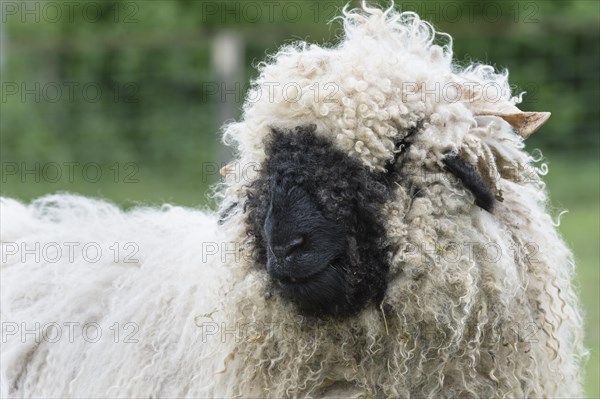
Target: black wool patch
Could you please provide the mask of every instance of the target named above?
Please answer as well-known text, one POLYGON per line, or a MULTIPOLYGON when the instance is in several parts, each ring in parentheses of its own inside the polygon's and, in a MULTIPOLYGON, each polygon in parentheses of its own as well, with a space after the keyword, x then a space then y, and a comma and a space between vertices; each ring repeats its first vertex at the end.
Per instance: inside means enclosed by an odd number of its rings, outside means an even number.
POLYGON ((314 125, 287 130, 274 129, 266 144, 266 161, 261 165, 259 177, 250 185, 244 207, 250 235, 254 237, 256 262, 258 266, 267 270, 278 292, 297 306, 300 312, 307 315, 346 317, 356 313, 369 303, 381 301, 386 290, 389 266, 388 255, 391 249, 385 245, 385 230, 383 224, 382 205, 390 199, 393 185, 389 174, 370 172, 365 166, 334 147, 330 140, 316 134, 314 125))
POLYGON ((493 211, 495 200, 494 196, 490 189, 488 188, 480 174, 475 170, 476 169, 459 156, 455 154, 450 154, 445 157, 443 161, 449 171, 462 181, 466 188, 470 190, 475 197, 475 201, 476 205, 489 212, 493 211))

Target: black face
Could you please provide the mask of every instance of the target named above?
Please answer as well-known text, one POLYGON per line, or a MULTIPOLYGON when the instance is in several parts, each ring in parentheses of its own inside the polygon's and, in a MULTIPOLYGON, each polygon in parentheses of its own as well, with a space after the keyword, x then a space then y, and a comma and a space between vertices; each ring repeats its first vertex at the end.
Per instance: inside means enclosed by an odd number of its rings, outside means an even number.
POLYGON ((388 268, 387 255, 389 251, 384 242, 381 207, 390 197, 389 175, 370 172, 362 165, 334 147, 327 139, 319 137, 314 133, 314 127, 298 127, 292 132, 273 131, 270 142, 266 145, 267 159, 261 169, 261 176, 251 185, 245 208, 248 213, 251 234, 255 236, 257 247, 257 263, 266 269, 279 293, 295 304, 302 314, 317 316, 348 316, 354 314, 371 301, 380 302, 385 292, 388 268))

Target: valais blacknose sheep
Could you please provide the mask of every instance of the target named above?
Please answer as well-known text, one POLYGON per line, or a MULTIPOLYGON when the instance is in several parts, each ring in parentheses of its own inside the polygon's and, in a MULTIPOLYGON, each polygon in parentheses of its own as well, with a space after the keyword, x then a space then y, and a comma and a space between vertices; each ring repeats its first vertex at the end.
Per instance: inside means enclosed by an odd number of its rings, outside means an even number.
POLYGON ((237 159, 222 170, 225 177, 218 189, 219 213, 169 206, 121 211, 109 203, 67 195, 48 196, 26 205, 10 199, 2 200, 2 364, 2 394, 11 397, 322 397, 467 398, 582 397, 582 315, 573 285, 574 257, 559 236, 546 209, 548 199, 532 157, 524 151, 523 140, 547 120, 549 113, 520 112, 510 91, 506 72, 497 73, 488 65, 455 66, 452 59, 452 40, 412 13, 363 7, 343 12, 344 35, 335 47, 322 47, 301 42, 285 46, 259 66, 260 74, 248 93, 241 121, 225 126, 224 140, 237 148, 237 159))

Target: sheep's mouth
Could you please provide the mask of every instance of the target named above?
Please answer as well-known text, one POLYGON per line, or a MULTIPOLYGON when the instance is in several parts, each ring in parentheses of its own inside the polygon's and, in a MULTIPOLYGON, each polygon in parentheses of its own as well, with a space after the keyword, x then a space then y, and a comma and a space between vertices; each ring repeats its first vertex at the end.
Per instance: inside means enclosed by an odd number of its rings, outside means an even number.
POLYGON ((278 283, 282 286, 297 285, 310 283, 313 279, 313 277, 323 272, 324 271, 322 271, 317 272, 317 273, 307 277, 283 277, 278 279, 278 283))
POLYGON ((328 264, 317 272, 305 277, 288 277, 277 280, 277 285, 279 289, 281 296, 296 305, 299 312, 305 315, 321 317, 324 316, 350 316, 355 310, 348 301, 348 294, 351 290, 344 272, 343 262, 337 261, 326 263, 328 264))
POLYGON ((280 285, 284 286, 309 284, 319 279, 320 276, 328 271, 329 269, 334 270, 338 270, 334 265, 334 263, 330 263, 325 266, 317 270, 317 271, 305 276, 283 276, 278 278, 277 280, 280 285))

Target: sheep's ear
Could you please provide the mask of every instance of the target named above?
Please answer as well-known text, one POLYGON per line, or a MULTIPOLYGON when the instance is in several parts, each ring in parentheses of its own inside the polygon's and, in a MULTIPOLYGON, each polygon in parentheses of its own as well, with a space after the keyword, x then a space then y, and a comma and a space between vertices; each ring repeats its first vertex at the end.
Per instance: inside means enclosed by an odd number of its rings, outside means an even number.
POLYGON ((451 173, 461 180, 464 185, 472 192, 475 197, 475 203, 481 208, 491 213, 493 210, 495 202, 495 198, 493 193, 486 185, 482 177, 473 166, 456 154, 447 154, 443 160, 443 162, 451 173))
POLYGON ((532 134, 544 125, 551 115, 551 112, 523 112, 511 102, 503 98, 489 98, 482 90, 482 84, 462 79, 454 76, 454 79, 461 88, 461 98, 467 107, 472 111, 475 116, 493 116, 500 117, 512 126, 517 132, 521 136, 526 139, 532 134))
POLYGON ((222 177, 226 177, 226 176, 234 171, 234 167, 233 163, 229 163, 221 168, 219 171, 219 172, 222 177))
POLYGON ((484 115, 497 116, 508 122, 525 140, 527 138, 541 127, 548 120, 551 115, 551 112, 523 112, 513 106, 517 112, 509 112, 505 113, 500 111, 488 110, 483 110, 475 113, 475 115, 484 115))

